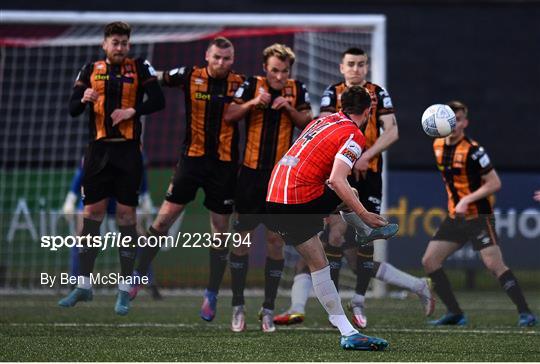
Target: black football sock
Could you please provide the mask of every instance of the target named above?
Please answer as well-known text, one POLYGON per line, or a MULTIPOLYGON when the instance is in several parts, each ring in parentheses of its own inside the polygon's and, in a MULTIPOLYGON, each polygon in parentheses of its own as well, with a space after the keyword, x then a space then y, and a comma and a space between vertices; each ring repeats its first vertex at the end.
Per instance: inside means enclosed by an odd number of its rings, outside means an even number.
POLYGON ((373 258, 374 250, 373 246, 363 246, 358 248, 357 259, 357 273, 356 287, 355 292, 360 295, 365 296, 367 290, 369 285, 370 279, 375 276, 373 258))
POLYGON ((342 248, 328 245, 325 248, 325 253, 329 262, 330 270, 330 274, 331 278, 335 285, 337 290, 339 290, 339 276, 342 265, 342 259, 343 255, 342 248))
MULTIPOLYGON (((80 271, 80 275, 89 277, 93 271, 94 265, 99 249, 98 247, 91 247, 87 246, 87 242, 85 238, 83 241, 83 247, 79 249, 80 271)), ((85 236, 89 235, 92 237, 100 235, 100 229, 101 221, 97 221, 85 218, 84 218, 83 222, 83 226, 81 236, 85 236)), ((90 246, 92 243, 90 240, 90 246)))
POLYGON ((447 308, 448 311, 454 314, 464 314, 460 307, 452 290, 450 282, 443 268, 439 268, 439 269, 427 275, 432 279, 434 287, 433 287, 435 291, 447 308))
MULTIPOLYGON (((151 247, 147 245, 141 248, 138 253, 138 260, 137 271, 140 277, 147 276, 149 268, 151 263, 159 251, 161 247, 157 244, 151 247)), ((147 231, 147 237, 153 236, 157 237, 166 235, 159 232, 151 226, 147 231)))
POLYGON ((501 274, 498 279, 502 287, 505 291, 512 301, 516 306, 519 313, 529 313, 531 312, 524 297, 522 290, 516 278, 510 269, 501 274))
POLYGON ((229 257, 229 261, 231 277, 231 287, 233 295, 232 300, 232 306, 244 305, 244 292, 249 262, 249 255, 239 256, 231 252, 229 257))
POLYGON ((138 235, 135 224, 131 225, 118 226, 119 232, 124 236, 131 236, 131 246, 127 247, 119 247, 119 255, 121 270, 121 276, 126 277, 132 276, 134 267, 137 250, 137 243, 138 235))
POLYGON ((284 259, 275 260, 267 257, 265 267, 265 298, 262 306, 266 309, 274 310, 274 306, 281 277, 284 265, 284 259))
POLYGON ((210 269, 209 282, 206 290, 213 292, 217 294, 219 290, 224 274, 227 263, 228 250, 227 248, 221 249, 216 249, 212 247, 209 250, 210 269))

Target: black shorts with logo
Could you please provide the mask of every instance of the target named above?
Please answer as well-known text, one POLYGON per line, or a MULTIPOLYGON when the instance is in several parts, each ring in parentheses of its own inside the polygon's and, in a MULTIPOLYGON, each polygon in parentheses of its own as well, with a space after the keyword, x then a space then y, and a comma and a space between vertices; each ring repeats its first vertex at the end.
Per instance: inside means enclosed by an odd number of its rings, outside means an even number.
POLYGON ((266 224, 266 199, 269 181, 271 176, 272 170, 255 170, 242 165, 239 170, 235 198, 235 210, 237 213, 237 218, 234 224, 235 231, 249 231, 254 229, 260 224, 266 224))
POLYGON ((221 161, 215 158, 207 157, 192 157, 182 156, 177 165, 166 195, 165 199, 170 202, 183 205, 194 200, 198 189, 202 188, 205 194, 204 205, 207 209, 218 214, 231 214, 233 210, 237 168, 236 163, 221 161))
POLYGON ((280 233, 286 244, 296 246, 306 241, 323 230, 324 226, 323 219, 336 209, 336 207, 342 202, 335 192, 326 187, 323 195, 312 201, 302 204, 291 204, 267 203, 268 217, 267 226, 270 230, 280 233))
POLYGON ((138 202, 138 195, 141 184, 143 167, 142 157, 138 141, 107 141, 99 140, 90 143, 85 154, 83 167, 82 190, 82 200, 84 205, 93 204, 107 198, 115 198, 118 203, 130 206, 137 206, 138 202))
POLYGON ((441 224, 435 233, 431 240, 449 241, 461 245, 463 245, 470 241, 472 244, 474 250, 478 251, 492 245, 498 245, 498 237, 495 228, 495 217, 492 215, 482 215, 480 217, 468 220, 461 218, 455 218, 447 217, 441 224))

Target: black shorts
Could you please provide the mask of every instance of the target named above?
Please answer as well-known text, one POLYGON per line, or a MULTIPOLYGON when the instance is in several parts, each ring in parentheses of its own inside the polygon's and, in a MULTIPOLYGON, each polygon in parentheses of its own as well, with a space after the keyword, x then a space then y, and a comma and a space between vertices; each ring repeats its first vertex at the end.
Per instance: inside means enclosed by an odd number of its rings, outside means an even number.
MULTIPOLYGON (((359 200, 368 211, 373 213, 380 214, 381 210, 382 196, 382 174, 368 170, 365 179, 361 177, 359 181, 356 181, 353 175, 349 176, 348 180, 351 186, 357 189, 359 194, 359 200)), ((345 235, 345 242, 343 246, 344 249, 356 248, 358 245, 355 241, 355 229, 348 225, 345 235)))
POLYGON ((229 162, 224 162, 214 158, 206 157, 190 157, 182 156, 177 165, 166 195, 165 199, 170 202, 184 205, 194 200, 198 189, 202 188, 205 194, 204 205, 207 209, 218 214, 231 214, 233 210, 237 168, 235 163, 229 162))
POLYGON ((296 246, 306 241, 323 230, 324 226, 323 219, 329 215, 342 202, 335 192, 326 187, 324 194, 316 199, 304 204, 291 204, 267 203, 268 216, 267 223, 267 227, 271 230, 279 233, 282 237, 286 244, 296 246))
POLYGON ((83 167, 82 190, 82 200, 84 205, 93 204, 107 198, 115 198, 117 202, 130 206, 137 206, 138 202, 138 195, 141 184, 143 167, 142 157, 139 143, 135 141, 114 142, 97 141, 90 143, 85 154, 83 167))
POLYGON ((498 237, 495 228, 495 219, 493 215, 484 215, 474 219, 468 220, 458 218, 456 219, 448 217, 443 221, 435 233, 431 240, 449 241, 461 245, 463 245, 470 241, 473 245, 473 249, 477 251, 492 245, 498 245, 498 237))
POLYGON ((239 171, 235 197, 235 210, 237 213, 237 218, 234 224, 235 231, 249 231, 254 229, 261 223, 266 225, 266 200, 268 185, 272 171, 270 170, 257 170, 242 166, 239 171))

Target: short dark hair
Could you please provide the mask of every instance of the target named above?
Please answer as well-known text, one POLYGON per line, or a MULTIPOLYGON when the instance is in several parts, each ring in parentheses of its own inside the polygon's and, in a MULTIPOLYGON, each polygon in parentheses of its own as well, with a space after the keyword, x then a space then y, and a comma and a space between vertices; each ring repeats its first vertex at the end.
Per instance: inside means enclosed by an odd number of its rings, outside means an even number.
POLYGON ((127 35, 128 39, 129 38, 131 33, 131 26, 125 22, 117 21, 118 22, 113 22, 106 25, 104 29, 104 38, 111 37, 109 36, 116 35, 127 35))
POLYGON ((361 48, 355 47, 350 47, 342 53, 341 58, 342 60, 347 54, 354 55, 365 55, 367 58, 367 52, 361 48))
POLYGON ((233 47, 233 46, 232 42, 228 39, 220 36, 221 37, 217 37, 211 40, 208 45, 208 49, 213 46, 216 46, 217 48, 224 49, 228 48, 233 47))
POLYGON ((458 111, 463 111, 466 117, 468 113, 468 108, 463 102, 456 100, 454 100, 447 103, 447 104, 454 112, 455 113, 458 111))
POLYGON ((358 115, 362 114, 365 110, 369 108, 371 104, 371 97, 367 89, 362 86, 355 85, 350 87, 342 94, 341 99, 342 107, 342 111, 348 114, 353 114, 358 115))

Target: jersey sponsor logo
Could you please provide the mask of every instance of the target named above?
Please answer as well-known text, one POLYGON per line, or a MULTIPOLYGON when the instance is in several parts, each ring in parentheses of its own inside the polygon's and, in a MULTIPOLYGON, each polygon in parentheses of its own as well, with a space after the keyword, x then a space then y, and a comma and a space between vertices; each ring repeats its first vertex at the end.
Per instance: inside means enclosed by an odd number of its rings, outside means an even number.
POLYGON ((479 163, 482 168, 484 168, 489 165, 490 161, 490 160, 487 154, 485 154, 479 159, 479 163))
POLYGON ((155 70, 148 60, 145 60, 144 63, 144 65, 146 65, 150 74, 150 75, 154 76, 158 75, 157 74, 155 70))
POLYGON ((95 76, 95 80, 98 81, 102 81, 109 80, 109 75, 107 74, 96 74, 95 76))
POLYGON ((321 104, 320 105, 321 107, 325 107, 330 105, 331 100, 329 96, 323 96, 321 100, 321 104))
POLYGON ((299 158, 295 157, 296 156, 284 155, 279 162, 279 165, 287 166, 289 167, 293 167, 297 165, 299 161, 299 158))
POLYGON ((384 98, 383 99, 383 107, 386 108, 393 108, 393 105, 390 97, 386 97, 384 98))
POLYGON ((101 63, 99 63, 96 67, 96 69, 102 69, 106 67, 101 63))
POLYGON ((194 82, 196 85, 200 85, 204 84, 205 81, 203 79, 199 78, 195 78, 194 82))
POLYGON ((485 153, 485 151, 483 147, 479 147, 471 156, 471 157, 473 160, 477 160, 477 159, 482 157, 485 153))
POLYGON ((209 101, 211 99, 211 95, 209 93, 201 92, 195 92, 195 96, 194 94, 196 100, 204 100, 209 101))
POLYGON ((344 156, 352 163, 355 163, 360 157, 362 148, 353 140, 350 140, 343 149, 344 150, 340 153, 344 156))
POLYGON ((243 94, 244 90, 244 86, 240 86, 242 87, 239 87, 236 91, 234 95, 235 98, 241 98, 243 94))

